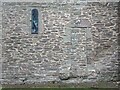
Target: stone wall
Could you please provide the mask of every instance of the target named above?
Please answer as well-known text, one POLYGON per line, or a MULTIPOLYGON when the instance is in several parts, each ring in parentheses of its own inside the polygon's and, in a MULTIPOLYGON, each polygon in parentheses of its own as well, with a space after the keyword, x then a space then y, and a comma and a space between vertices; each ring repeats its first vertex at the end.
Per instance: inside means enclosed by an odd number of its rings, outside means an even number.
POLYGON ((2 3, 0 1, 0 82, 1 84, 2 76, 2 3))
POLYGON ((98 2, 78 3, 67 4, 53 3, 33 3, 27 2, 23 3, 17 2, 9 3, 11 2, 7 2, 2 4, 3 10, 3 15, 2 19, 3 35, 2 33, 3 41, 2 54, 3 58, 2 71, 3 84, 20 84, 24 83, 28 84, 53 81, 68 83, 94 82, 97 81, 116 81, 117 77, 117 69, 118 64, 117 57, 117 36, 118 32, 117 21, 118 16, 117 15, 117 3, 105 3, 103 4, 98 2), (31 16, 30 13, 32 8, 37 8, 41 14, 41 26, 39 34, 34 34, 36 35, 31 34, 30 20, 31 16), (72 28, 72 22, 83 19, 87 19, 90 24, 90 27, 78 27, 72 28))

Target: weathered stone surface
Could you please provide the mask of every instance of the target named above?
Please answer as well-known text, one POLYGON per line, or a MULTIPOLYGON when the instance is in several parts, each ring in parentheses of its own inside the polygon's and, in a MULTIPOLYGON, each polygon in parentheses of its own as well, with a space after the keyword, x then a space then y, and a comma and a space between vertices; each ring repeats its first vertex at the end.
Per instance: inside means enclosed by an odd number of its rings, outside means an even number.
POLYGON ((10 83, 15 84, 24 84, 22 83, 30 84, 43 82, 56 81, 62 81, 66 83, 73 83, 90 82, 102 80, 109 81, 114 81, 118 79, 116 74, 118 66, 117 55, 117 38, 118 32, 116 24, 117 24, 117 13, 114 5, 110 4, 101 4, 98 2, 95 3, 91 2, 83 4, 73 4, 67 3, 69 4, 50 3, 52 4, 44 3, 27 3, 23 2, 19 3, 12 3, 8 2, 3 4, 2 30, 3 46, 2 45, 3 66, 2 70, 3 76, 3 83, 6 84, 10 83), (40 10, 42 19, 42 30, 36 35, 31 34, 30 16, 30 9, 35 8, 35 6, 40 10), (74 20, 77 21, 75 25, 71 25, 74 20), (79 24, 76 26, 77 22, 79 24))

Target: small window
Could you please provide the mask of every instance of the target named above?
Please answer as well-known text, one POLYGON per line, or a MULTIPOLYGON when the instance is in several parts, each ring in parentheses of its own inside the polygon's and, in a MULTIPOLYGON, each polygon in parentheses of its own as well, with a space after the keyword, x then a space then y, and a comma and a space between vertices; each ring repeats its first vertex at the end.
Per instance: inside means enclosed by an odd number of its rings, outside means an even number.
POLYGON ((31 34, 38 34, 38 33, 39 25, 38 27, 39 23, 38 14, 38 10, 36 9, 32 9, 31 22, 31 34))

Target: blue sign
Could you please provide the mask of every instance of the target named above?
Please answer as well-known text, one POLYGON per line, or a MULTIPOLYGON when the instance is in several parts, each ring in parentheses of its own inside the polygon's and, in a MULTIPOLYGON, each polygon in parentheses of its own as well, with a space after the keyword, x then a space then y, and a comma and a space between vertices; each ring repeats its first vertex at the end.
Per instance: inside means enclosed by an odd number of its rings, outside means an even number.
POLYGON ((38 15, 38 10, 37 9, 33 9, 32 11, 32 15, 31 19, 32 17, 31 24, 32 24, 31 27, 31 33, 34 34, 38 34, 38 22, 39 24, 38 15))

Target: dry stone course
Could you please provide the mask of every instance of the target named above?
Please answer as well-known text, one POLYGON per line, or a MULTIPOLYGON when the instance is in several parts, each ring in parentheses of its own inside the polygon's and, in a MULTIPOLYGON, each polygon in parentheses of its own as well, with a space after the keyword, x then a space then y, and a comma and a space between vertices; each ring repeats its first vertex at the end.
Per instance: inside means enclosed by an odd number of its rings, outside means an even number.
POLYGON ((117 11, 118 7, 117 2, 106 3, 94 2, 87 2, 83 4, 77 3, 69 3, 65 4, 59 3, 45 3, 23 2, 3 2, 2 5, 2 44, 2 57, 3 55, 2 74, 3 84, 20 84, 24 83, 29 84, 54 81, 68 83, 80 83, 84 82, 107 81, 116 81, 117 79, 118 57, 117 58, 118 53, 117 52, 118 46, 117 39, 118 31, 117 22, 118 18, 117 11), (32 8, 37 8, 40 14, 39 19, 41 23, 39 23, 40 29, 38 34, 31 34, 31 12, 30 14, 32 8))

